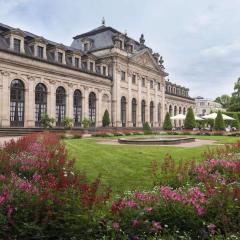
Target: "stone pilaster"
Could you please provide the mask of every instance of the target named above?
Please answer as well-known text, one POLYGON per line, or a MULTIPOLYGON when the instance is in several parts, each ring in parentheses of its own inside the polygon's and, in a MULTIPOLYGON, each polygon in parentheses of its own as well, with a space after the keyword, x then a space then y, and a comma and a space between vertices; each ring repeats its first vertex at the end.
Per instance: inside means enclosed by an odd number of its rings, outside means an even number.
POLYGON ((132 116, 132 81, 131 76, 133 75, 129 72, 127 73, 128 81, 128 95, 127 110, 126 117, 127 121, 126 123, 127 125, 125 126, 129 127, 133 127, 132 116))
POLYGON ((66 99, 66 116, 70 118, 73 118, 73 84, 68 83, 70 84, 68 84, 68 89, 66 99))
POLYGON ((0 74, 1 80, 0 86, 1 84, 0 91, 0 100, 1 98, 0 104, 1 112, 0 116, 1 122, 1 127, 10 127, 10 86, 10 73, 7 71, 1 71, 1 76, 0 74))
POLYGON ((97 127, 101 127, 102 125, 102 119, 103 115, 102 110, 102 91, 100 90, 98 90, 97 95, 96 115, 96 125, 97 127))
POLYGON ((88 103, 89 95, 89 91, 88 87, 85 87, 84 90, 84 95, 82 100, 83 100, 82 106, 83 104, 83 119, 85 118, 89 119, 89 107, 88 103))
POLYGON ((50 88, 48 94, 47 98, 48 97, 47 101, 48 101, 47 107, 47 111, 50 117, 53 118, 54 118, 55 121, 53 125, 55 126, 56 124, 56 89, 55 84, 56 86, 56 81, 52 80, 49 80, 50 86, 50 88))
POLYGON ((29 76, 28 77, 28 87, 29 88, 25 87, 25 113, 24 126, 29 127, 35 127, 35 95, 34 82, 36 81, 35 77, 29 76))
POLYGON ((139 74, 137 78, 138 82, 138 92, 137 107, 137 127, 142 127, 141 114, 141 105, 142 101, 141 92, 141 77, 139 74))

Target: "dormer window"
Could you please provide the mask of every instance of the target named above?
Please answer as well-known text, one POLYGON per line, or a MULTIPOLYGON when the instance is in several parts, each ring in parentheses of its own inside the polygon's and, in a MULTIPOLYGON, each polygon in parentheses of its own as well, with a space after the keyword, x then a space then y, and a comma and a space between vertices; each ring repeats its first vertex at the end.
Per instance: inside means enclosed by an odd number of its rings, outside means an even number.
POLYGON ((16 38, 14 38, 14 51, 20 53, 21 49, 21 40, 20 40, 16 38))
POLYGON ((119 48, 122 49, 123 49, 123 43, 120 39, 119 44, 119 48))
POLYGON ((79 62, 80 64, 79 58, 75 57, 75 67, 78 68, 79 68, 79 62))
POLYGON ((82 62, 82 68, 85 70, 87 70, 87 62, 82 62))
POLYGON ((57 55, 57 59, 59 63, 63 63, 63 53, 62 52, 58 52, 57 55))
POLYGON ((89 49, 89 44, 88 43, 84 43, 84 51, 88 51, 89 49))
POLYGON ((94 63, 92 62, 90 62, 90 71, 93 72, 94 70, 94 63))
POLYGON ((42 58, 44 57, 44 48, 41 46, 37 46, 37 57, 42 58))
POLYGON ((106 76, 107 74, 106 70, 106 66, 103 66, 102 71, 103 69, 103 75, 106 76))

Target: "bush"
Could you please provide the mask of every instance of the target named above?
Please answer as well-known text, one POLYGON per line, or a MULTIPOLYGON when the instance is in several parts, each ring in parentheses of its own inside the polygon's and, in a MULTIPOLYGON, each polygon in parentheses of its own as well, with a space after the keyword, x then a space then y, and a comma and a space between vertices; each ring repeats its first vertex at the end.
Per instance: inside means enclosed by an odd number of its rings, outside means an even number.
POLYGON ((218 111, 217 116, 215 120, 214 129, 217 130, 225 130, 225 125, 222 115, 221 111, 218 111))
POLYGON ((24 137, 6 144, 4 149, 0 153, 0 239, 59 239, 59 235, 63 239, 89 239, 94 237, 99 228, 99 224, 93 217, 92 212, 97 210, 108 198, 109 194, 109 189, 103 193, 99 193, 100 180, 96 179, 92 183, 87 181, 86 176, 75 170, 74 161, 69 159, 65 148, 60 141, 60 136, 53 134, 38 134, 24 137))
POLYGON ((109 126, 110 122, 110 118, 109 115, 108 110, 105 110, 103 117, 102 122, 103 127, 105 127, 109 126))
POLYGON ((85 129, 89 127, 90 125, 90 120, 86 118, 84 118, 82 122, 83 126, 85 129))
POLYGON ((55 121, 54 118, 50 118, 48 114, 46 113, 45 113, 41 115, 40 125, 45 129, 50 128, 52 128, 52 125, 54 122, 55 121))
POLYGON ((172 130, 172 125, 170 117, 170 114, 167 112, 165 116, 164 122, 163 125, 163 129, 166 130, 172 130))
POLYGON ((73 119, 68 117, 64 117, 63 122, 63 127, 66 129, 71 129, 73 126, 73 119))
POLYGON ((187 113, 184 124, 184 128, 187 129, 191 130, 196 127, 196 123, 195 118, 193 111, 193 110, 190 106, 190 109, 189 107, 187 113))
POLYGON ((149 126, 148 122, 145 122, 143 125, 143 130, 145 135, 153 134, 152 133, 152 131, 150 125, 149 126))
POLYGON ((233 117, 235 120, 232 121, 232 127, 235 127, 236 129, 240 129, 240 124, 239 119, 237 114, 234 114, 233 117))

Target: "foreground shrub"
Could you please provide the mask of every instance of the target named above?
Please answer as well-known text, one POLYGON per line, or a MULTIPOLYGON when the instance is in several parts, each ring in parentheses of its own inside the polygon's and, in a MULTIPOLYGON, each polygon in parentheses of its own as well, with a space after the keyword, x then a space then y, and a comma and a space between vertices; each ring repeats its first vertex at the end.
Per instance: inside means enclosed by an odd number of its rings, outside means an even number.
POLYGON ((103 117, 102 122, 103 127, 105 127, 109 126, 110 122, 110 119, 108 110, 105 110, 103 117))
POLYGON ((100 205, 104 203, 109 196, 109 190, 99 195, 99 190, 100 180, 98 179, 91 183, 89 183, 84 175, 74 169, 74 161, 68 159, 68 155, 58 136, 51 134, 42 134, 24 137, 17 141, 12 141, 6 145, 4 149, 0 152, 0 238, 3 239, 47 239, 58 239, 60 235, 63 239, 68 239, 75 237, 79 239, 83 239, 88 236, 88 232, 92 236, 99 231, 100 226, 93 216, 93 211, 97 212, 100 205))

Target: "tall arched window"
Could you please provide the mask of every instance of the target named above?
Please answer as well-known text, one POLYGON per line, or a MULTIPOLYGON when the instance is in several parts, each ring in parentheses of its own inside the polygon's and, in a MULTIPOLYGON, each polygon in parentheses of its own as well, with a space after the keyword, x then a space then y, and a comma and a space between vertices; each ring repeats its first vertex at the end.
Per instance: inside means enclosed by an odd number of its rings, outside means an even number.
POLYGON ((153 126, 154 116, 154 104, 152 100, 150 103, 150 120, 151 126, 153 126))
POLYGON ((121 99, 121 117, 122 127, 126 127, 126 98, 123 96, 121 99))
POLYGON ((35 126, 40 126, 40 123, 42 115, 47 112, 47 89, 45 85, 41 83, 38 83, 35 89, 35 126))
POLYGON ((141 116, 142 124, 146 123, 145 122, 145 111, 146 105, 145 100, 142 100, 141 105, 141 116))
POLYGON ((136 127, 136 120, 137 116, 136 115, 137 107, 137 103, 135 98, 133 98, 132 101, 132 119, 133 127, 136 127))
POLYGON ((170 104, 169 109, 169 113, 171 117, 172 115, 172 106, 170 104))
POLYGON ((186 108, 184 106, 183 111, 184 116, 186 113, 186 108))
POLYGON ((25 94, 24 83, 20 80, 16 79, 11 82, 10 99, 10 126, 13 127, 23 127, 24 125, 24 106, 25 94))
POLYGON ((182 109, 183 108, 179 107, 179 114, 182 114, 182 109))
POLYGON ((174 116, 178 115, 177 114, 177 106, 174 106, 174 116))
POLYGON ((159 127, 161 124, 161 105, 162 104, 158 103, 158 119, 159 127))
POLYGON ((64 118, 66 114, 66 96, 65 89, 61 86, 57 88, 56 93, 56 126, 61 126, 64 118))
POLYGON ((89 95, 89 115, 90 125, 91 127, 95 127, 96 125, 96 96, 94 92, 91 92, 89 95))
POLYGON ((73 100, 73 109, 74 121, 74 125, 75 127, 79 127, 81 126, 82 118, 82 95, 80 90, 76 90, 74 91, 73 100))

